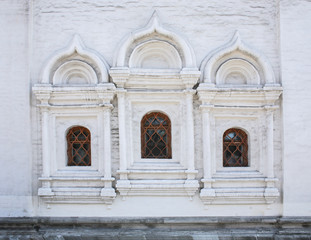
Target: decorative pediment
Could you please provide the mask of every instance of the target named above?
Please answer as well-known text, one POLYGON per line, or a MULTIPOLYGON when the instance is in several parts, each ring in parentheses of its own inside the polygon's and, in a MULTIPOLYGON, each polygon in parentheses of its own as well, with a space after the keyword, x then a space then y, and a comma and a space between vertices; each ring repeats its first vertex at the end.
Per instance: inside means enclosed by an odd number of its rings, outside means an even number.
MULTIPOLYGON (((124 38, 121 42, 119 46, 113 62, 113 67, 129 67, 129 61, 131 57, 131 62, 135 62, 135 57, 148 56, 150 52, 148 50, 152 51, 152 49, 159 49, 159 47, 164 47, 168 52, 161 50, 162 56, 160 56, 164 58, 169 55, 176 57, 176 50, 179 55, 181 59, 183 68, 197 68, 196 64, 196 60, 193 49, 187 41, 178 34, 174 32, 163 27, 160 22, 157 12, 155 11, 146 26, 131 33, 124 38)), ((179 61, 176 58, 175 61, 179 61)))
POLYGON ((83 43, 81 39, 78 35, 75 35, 68 46, 56 52, 48 61, 43 70, 41 83, 45 84, 62 85, 66 84, 71 85, 79 85, 83 84, 92 85, 100 83, 105 83, 109 82, 109 78, 108 73, 109 66, 103 58, 97 53, 93 50, 87 48, 83 43))
POLYGON ((176 33, 163 27, 156 12, 155 11, 146 26, 131 33, 124 38, 120 43, 113 62, 113 66, 110 71, 113 80, 119 87, 134 88, 192 88, 197 81, 200 74, 196 65, 196 60, 193 49, 185 39, 176 33))
POLYGON ((41 100, 41 105, 61 106, 68 105, 99 105, 105 103, 109 104, 114 94, 115 88, 114 84, 109 83, 109 76, 108 74, 109 66, 101 56, 93 50, 87 48, 83 43, 81 39, 78 35, 75 35, 68 46, 56 52, 49 60, 45 66, 42 73, 41 83, 37 84, 33 87, 33 91, 40 102, 41 100))
POLYGON ((243 42, 238 32, 236 32, 230 41, 211 52, 203 61, 200 68, 202 72, 201 82, 211 85, 217 85, 233 87, 240 86, 253 86, 257 85, 266 86, 279 86, 276 82, 273 70, 267 58, 261 53, 243 42))
POLYGON ((92 67, 88 64, 80 60, 71 60, 62 64, 56 71, 53 77, 53 85, 79 85, 84 84, 89 85, 98 83, 97 82, 97 77, 96 73, 92 67))

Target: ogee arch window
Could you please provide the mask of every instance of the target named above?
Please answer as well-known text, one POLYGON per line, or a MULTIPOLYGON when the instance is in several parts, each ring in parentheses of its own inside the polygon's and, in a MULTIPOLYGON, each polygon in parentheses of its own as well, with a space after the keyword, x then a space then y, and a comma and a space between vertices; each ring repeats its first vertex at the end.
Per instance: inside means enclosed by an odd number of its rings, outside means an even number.
POLYGON ((243 130, 234 128, 229 129, 224 132, 223 136, 223 166, 226 167, 247 167, 248 165, 248 139, 247 135, 243 130))
POLYGON ((172 158, 171 147, 171 124, 170 120, 167 115, 159 112, 154 112, 147 114, 142 118, 141 123, 141 154, 142 158, 159 158, 168 159, 172 158))
POLYGON ((75 126, 77 127, 73 127, 68 131, 67 136, 67 151, 68 161, 67 165, 70 166, 91 166, 91 136, 90 132, 87 128, 80 126, 75 126))

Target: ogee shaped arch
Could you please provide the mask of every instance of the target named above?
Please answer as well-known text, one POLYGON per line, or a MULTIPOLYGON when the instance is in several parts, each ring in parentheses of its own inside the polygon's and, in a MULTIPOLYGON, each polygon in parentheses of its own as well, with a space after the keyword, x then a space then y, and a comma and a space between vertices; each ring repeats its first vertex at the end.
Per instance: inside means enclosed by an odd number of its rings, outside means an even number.
MULTIPOLYGON (((106 62, 98 53, 93 50, 87 48, 82 41, 80 37, 76 33, 68 46, 64 48, 57 51, 48 61, 43 70, 41 79, 41 83, 46 84, 52 83, 52 81, 54 85, 53 78, 55 73, 60 66, 73 59, 70 59, 70 56, 76 53, 83 59, 86 63, 95 65, 97 71, 93 70, 97 73, 97 77, 94 83, 102 83, 109 82, 109 76, 108 74, 109 66, 106 62)), ((86 66, 82 62, 80 67, 86 66)), ((89 72, 89 69, 86 69, 86 72, 89 72)), ((76 60, 76 64, 78 63, 76 60)))
MULTIPOLYGON (((196 60, 193 49, 187 41, 175 32, 166 29, 162 26, 160 22, 156 10, 149 21, 145 27, 132 32, 123 39, 118 46, 118 50, 115 55, 113 63, 113 67, 129 67, 129 60, 134 49, 141 44, 147 40, 143 38, 149 37, 148 41, 153 40, 165 41, 175 47, 178 52, 181 59, 183 68, 193 68, 197 69, 196 60), (151 36, 156 33, 156 37, 151 36)), ((144 47, 148 47, 147 43, 144 47)))
POLYGON ((267 58, 261 53, 246 44, 241 40, 240 35, 238 31, 236 31, 232 39, 227 43, 214 50, 203 60, 201 64, 200 69, 202 73, 201 78, 201 82, 206 83, 213 84, 217 84, 216 79, 217 72, 225 62, 239 59, 243 61, 243 69, 241 69, 241 73, 246 72, 245 67, 249 69, 248 73, 252 73, 254 69, 258 72, 260 79, 260 84, 275 84, 275 78, 273 70, 267 58))

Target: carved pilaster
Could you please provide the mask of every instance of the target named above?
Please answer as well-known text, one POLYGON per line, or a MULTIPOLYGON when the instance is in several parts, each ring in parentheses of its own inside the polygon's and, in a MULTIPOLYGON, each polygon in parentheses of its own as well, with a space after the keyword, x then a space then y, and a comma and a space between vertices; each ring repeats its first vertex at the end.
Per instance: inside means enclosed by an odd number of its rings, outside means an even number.
POLYGON ((215 191, 212 187, 212 181, 213 183, 212 174, 212 169, 211 148, 211 141, 210 137, 211 133, 210 128, 210 112, 213 106, 211 105, 202 105, 200 106, 202 117, 202 133, 203 161, 203 165, 204 177, 201 181, 203 182, 204 186, 200 193, 200 196, 204 204, 210 204, 213 200, 215 197, 215 191))
POLYGON ((119 129, 119 138, 120 160, 120 168, 118 172, 120 175, 120 180, 117 181, 117 185, 116 186, 121 195, 127 195, 127 191, 129 190, 131 186, 127 176, 128 175, 127 166, 127 150, 126 133, 126 129, 125 108, 125 104, 126 90, 122 89, 118 89, 117 91, 118 101, 118 107, 119 129))
POLYGON ((52 89, 50 84, 45 84, 43 85, 38 85, 34 86, 33 91, 40 103, 37 107, 40 107, 41 113, 42 123, 41 127, 42 137, 42 169, 43 167, 42 174, 42 187, 38 189, 38 196, 53 196, 54 194, 52 191, 50 184, 50 144, 50 137, 49 133, 50 129, 49 122, 49 101, 52 89))
POLYGON ((99 120, 100 124, 99 129, 99 142, 100 164, 100 171, 104 173, 104 178, 100 178, 104 183, 104 188, 102 188, 100 195, 103 201, 107 204, 111 204, 116 195, 115 191, 112 187, 112 182, 115 179, 111 177, 111 126, 110 128, 111 109, 114 107, 110 104, 103 105, 103 109, 99 116, 99 120))
POLYGON ((266 183, 266 188, 264 194, 267 203, 273 203, 275 199, 279 196, 279 192, 277 188, 275 188, 275 183, 277 180, 274 176, 274 131, 273 133, 274 127, 274 112, 277 108, 277 106, 265 106, 266 114, 266 156, 267 174, 267 178, 265 179, 266 183))

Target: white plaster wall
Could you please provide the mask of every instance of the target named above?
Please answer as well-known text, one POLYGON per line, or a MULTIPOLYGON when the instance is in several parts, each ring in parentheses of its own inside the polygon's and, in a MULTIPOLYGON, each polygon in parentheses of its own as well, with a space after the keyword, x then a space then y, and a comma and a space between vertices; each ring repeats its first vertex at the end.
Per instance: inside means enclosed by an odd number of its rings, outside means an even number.
POLYGON ((311 162, 309 156, 311 127, 310 129, 311 113, 311 94, 310 96, 311 85, 311 2, 303 0, 282 0, 280 6, 281 48, 282 81, 284 86, 283 103, 284 141, 284 215, 291 216, 299 215, 306 216, 311 216, 311 192, 310 188, 311 182, 311 176, 310 172, 311 166, 311 162))
POLYGON ((0 173, 0 216, 26 216, 32 214, 31 201, 31 171, 32 161, 30 117, 30 92, 28 54, 28 1, 24 0, 4 0, 0 2, 0 103, 0 134, 0 160, 1 164, 0 173))
MULTIPOLYGON (((5 150, 1 157, 5 167, 1 168, 0 183, 1 199, 0 204, 7 209, 0 212, 1 216, 16 215, 20 216, 30 214, 32 208, 25 196, 31 195, 31 187, 35 196, 38 188, 37 178, 41 175, 41 125, 38 111, 34 106, 36 100, 32 100, 30 110, 30 85, 40 82, 40 73, 45 63, 57 50, 66 46, 74 34, 79 34, 88 48, 96 49, 112 66, 113 56, 121 39, 130 32, 145 25, 155 8, 164 26, 172 29, 188 39, 193 48, 199 65, 208 52, 225 43, 231 38, 235 30, 239 30, 242 39, 264 53, 270 61, 278 82, 280 67, 279 60, 278 1, 244 0, 205 1, 201 0, 187 1, 174 0, 170 1, 160 0, 97 1, 91 0, 82 1, 68 0, 38 0, 34 1, 2 0, 1 5, 1 26, 5 30, 1 32, 0 51, 5 58, 0 57, 1 103, 1 111, 7 113, 1 116, 1 133, 0 146, 5 150), (28 73, 28 50, 30 53, 31 71, 28 73), (27 31, 31 33, 29 43, 27 31), (28 18, 30 14, 30 21, 27 30, 28 18)), ((192 202, 188 198, 134 197, 122 202, 118 195, 110 210, 103 205, 91 205, 86 208, 76 205, 51 205, 50 210, 35 197, 33 205, 37 215, 54 216, 185 216, 241 215, 245 216, 260 215, 281 215, 280 199, 268 210, 265 205, 227 206, 213 206, 206 211, 197 194, 192 202)), ((202 177, 201 126, 200 114, 198 108, 199 104, 197 99, 194 104, 195 138, 195 157, 196 167, 199 171, 198 179, 202 177)), ((119 155, 118 136, 117 101, 113 101, 115 108, 112 113, 112 175, 117 178, 119 155)), ((279 111, 275 117, 275 157, 276 175, 281 181, 281 156, 280 139, 282 126, 279 111)))

